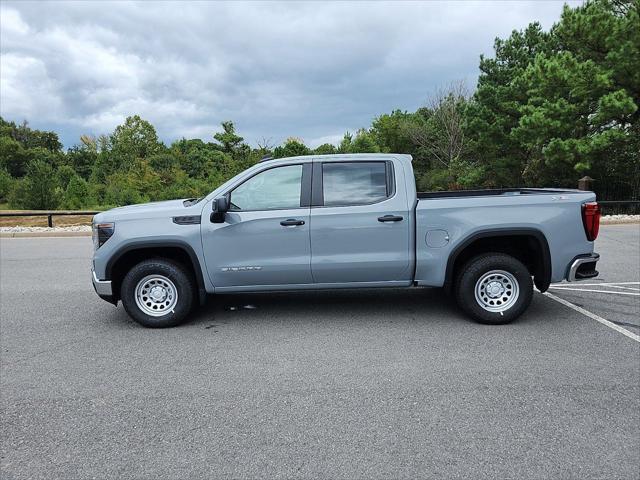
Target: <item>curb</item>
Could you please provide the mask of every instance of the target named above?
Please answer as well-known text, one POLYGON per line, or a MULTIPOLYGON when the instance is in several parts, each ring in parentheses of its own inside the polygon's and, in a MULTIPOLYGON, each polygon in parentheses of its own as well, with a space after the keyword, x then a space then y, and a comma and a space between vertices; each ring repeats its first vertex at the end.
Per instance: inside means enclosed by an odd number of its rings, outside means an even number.
POLYGON ((52 238, 59 237, 90 237, 92 234, 92 232, 72 231, 68 231, 48 232, 45 231, 41 232, 0 232, 0 238, 19 238, 42 237, 48 237, 52 238))
POLYGON ((612 225, 633 224, 639 224, 640 220, 634 219, 625 220, 611 221, 612 220, 607 221, 606 219, 601 219, 600 225, 612 225))

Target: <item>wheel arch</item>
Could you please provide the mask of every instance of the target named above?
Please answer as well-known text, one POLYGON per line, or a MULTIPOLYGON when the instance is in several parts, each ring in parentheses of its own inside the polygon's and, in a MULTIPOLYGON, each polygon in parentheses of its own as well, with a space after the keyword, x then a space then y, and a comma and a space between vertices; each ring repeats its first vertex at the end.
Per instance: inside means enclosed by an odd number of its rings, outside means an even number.
POLYGON ((534 278, 534 282, 537 288, 543 292, 547 290, 550 284, 552 271, 550 251, 547 239, 543 232, 534 228, 523 228, 513 229, 507 228, 505 229, 490 229, 473 233, 460 242, 452 251, 447 262, 445 277, 445 288, 451 290, 458 270, 469 259, 479 254, 492 252, 509 254, 517 258, 525 264, 534 278))
POLYGON ((147 241, 131 242, 119 248, 108 260, 105 271, 107 279, 112 280, 114 300, 119 300, 120 294, 120 286, 123 278, 133 265, 150 258, 164 258, 179 262, 189 270, 195 280, 200 304, 204 304, 206 297, 206 293, 203 274, 198 257, 192 247, 184 242, 173 240, 161 240, 157 241, 147 241))

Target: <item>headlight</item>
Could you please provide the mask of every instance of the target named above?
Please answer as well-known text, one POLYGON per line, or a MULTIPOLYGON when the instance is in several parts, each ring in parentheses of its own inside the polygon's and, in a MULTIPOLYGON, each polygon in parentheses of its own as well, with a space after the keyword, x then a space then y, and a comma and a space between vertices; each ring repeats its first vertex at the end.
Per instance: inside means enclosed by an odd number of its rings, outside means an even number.
POLYGON ((99 223, 92 225, 92 237, 94 246, 94 250, 96 250, 104 244, 113 234, 115 230, 115 223, 99 223))

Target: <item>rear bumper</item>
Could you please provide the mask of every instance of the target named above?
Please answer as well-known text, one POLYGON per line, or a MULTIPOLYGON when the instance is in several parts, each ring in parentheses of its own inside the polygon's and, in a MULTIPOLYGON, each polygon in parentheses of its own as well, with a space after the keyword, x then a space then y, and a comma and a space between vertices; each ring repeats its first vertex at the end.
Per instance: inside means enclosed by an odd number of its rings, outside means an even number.
POLYGON ((582 255, 575 258, 569 266, 566 278, 568 282, 578 281, 596 277, 599 273, 596 269, 596 265, 601 255, 595 253, 587 255, 582 255))
POLYGON ((115 303, 114 300, 112 286, 112 282, 109 280, 99 280, 94 270, 92 268, 92 282, 94 289, 100 298, 111 303, 115 303))

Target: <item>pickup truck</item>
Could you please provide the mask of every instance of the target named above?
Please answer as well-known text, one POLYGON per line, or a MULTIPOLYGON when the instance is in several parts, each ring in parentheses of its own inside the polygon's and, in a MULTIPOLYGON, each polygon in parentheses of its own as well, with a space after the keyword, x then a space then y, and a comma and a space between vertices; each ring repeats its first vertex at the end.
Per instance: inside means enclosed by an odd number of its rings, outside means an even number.
POLYGON ((600 256, 593 252, 601 215, 594 193, 577 190, 519 188, 495 190, 417 193, 410 155, 392 154, 354 154, 293 157, 260 162, 220 186, 204 198, 158 202, 117 208, 97 214, 93 220, 93 285, 99 296, 117 306, 119 299, 132 319, 147 327, 166 327, 181 324, 196 305, 204 303, 208 294, 225 293, 357 288, 440 287, 451 293, 461 310, 477 321, 489 324, 504 324, 518 318, 530 305, 534 285, 543 293, 552 282, 580 280, 597 276, 596 264, 600 256))

